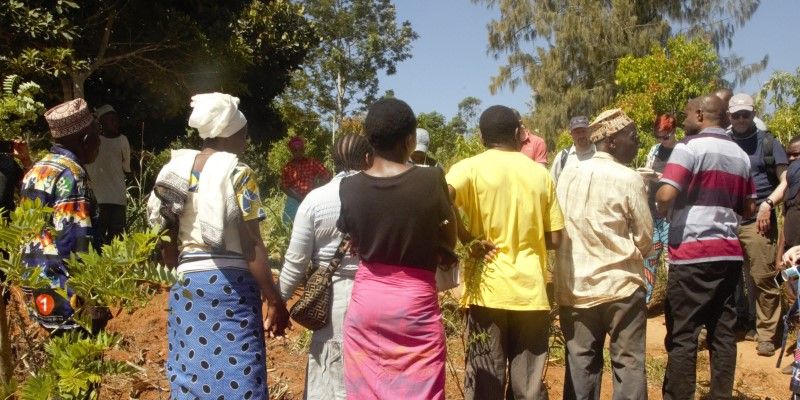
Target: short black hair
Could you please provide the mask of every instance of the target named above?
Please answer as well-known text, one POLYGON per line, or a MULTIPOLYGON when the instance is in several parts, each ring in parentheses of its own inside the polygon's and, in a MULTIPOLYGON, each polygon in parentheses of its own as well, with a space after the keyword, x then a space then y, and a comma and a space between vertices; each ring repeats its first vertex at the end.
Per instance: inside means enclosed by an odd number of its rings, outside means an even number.
POLYGON ((797 136, 792 137, 789 142, 788 145, 794 144, 795 143, 800 142, 800 135, 795 135, 797 136))
POLYGON ((517 130, 520 126, 520 120, 514 110, 508 107, 500 105, 495 105, 486 109, 481 115, 479 121, 479 126, 482 138, 486 145, 497 144, 508 144, 513 143, 517 130))
POLYGON ((337 137, 334 144, 332 155, 334 169, 338 172, 351 170, 358 171, 366 168, 366 160, 365 156, 372 153, 372 149, 368 141, 364 136, 357 134, 345 134, 337 137))
POLYGON ((372 104, 369 108, 363 125, 366 136, 369 142, 376 150, 383 151, 394 149, 396 145, 404 140, 411 135, 415 135, 415 131, 417 126, 417 120, 412 110, 408 104, 401 100, 393 98, 383 98, 372 104))

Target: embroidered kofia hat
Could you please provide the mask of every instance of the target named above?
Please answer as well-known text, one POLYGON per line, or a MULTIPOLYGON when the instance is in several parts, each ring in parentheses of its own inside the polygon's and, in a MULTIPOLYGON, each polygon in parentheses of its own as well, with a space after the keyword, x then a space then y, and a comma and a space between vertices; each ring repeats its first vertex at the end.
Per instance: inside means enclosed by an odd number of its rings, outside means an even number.
POLYGON ((90 110, 85 100, 81 98, 77 98, 60 104, 46 111, 44 115, 49 126, 52 137, 57 138, 68 136, 79 132, 91 125, 94 119, 90 110))
POLYGON ((590 133, 590 140, 596 143, 625 129, 634 126, 634 121, 629 117, 619 108, 605 111, 598 115, 589 127, 590 133))

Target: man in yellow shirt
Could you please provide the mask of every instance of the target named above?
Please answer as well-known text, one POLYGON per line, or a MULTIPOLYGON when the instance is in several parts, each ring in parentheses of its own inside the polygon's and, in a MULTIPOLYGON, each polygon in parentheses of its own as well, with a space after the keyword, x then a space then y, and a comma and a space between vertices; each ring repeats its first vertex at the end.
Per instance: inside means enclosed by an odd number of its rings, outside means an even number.
POLYGON ((462 300, 469 309, 466 384, 466 399, 490 400, 511 398, 528 400, 546 398, 547 392, 542 380, 548 352, 549 307, 546 289, 547 248, 556 248, 564 225, 560 208, 556 199, 555 186, 546 168, 520 153, 524 131, 513 110, 504 106, 492 106, 483 112, 479 121, 480 133, 487 151, 453 165, 446 178, 454 202, 467 222, 467 227, 460 226, 459 237, 462 243, 473 244, 477 258, 487 257, 475 267, 468 267, 466 272, 467 290, 462 300), (508 394, 505 393, 507 365, 509 371, 508 394))

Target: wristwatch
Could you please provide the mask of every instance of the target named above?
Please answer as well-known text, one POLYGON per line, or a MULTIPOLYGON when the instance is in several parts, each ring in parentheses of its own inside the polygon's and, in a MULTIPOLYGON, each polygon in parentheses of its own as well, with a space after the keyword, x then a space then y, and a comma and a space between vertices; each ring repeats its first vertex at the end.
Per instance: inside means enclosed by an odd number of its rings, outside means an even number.
POLYGON ((769 198, 767 198, 764 202, 769 205, 771 209, 774 209, 775 207, 775 205, 773 201, 769 198))

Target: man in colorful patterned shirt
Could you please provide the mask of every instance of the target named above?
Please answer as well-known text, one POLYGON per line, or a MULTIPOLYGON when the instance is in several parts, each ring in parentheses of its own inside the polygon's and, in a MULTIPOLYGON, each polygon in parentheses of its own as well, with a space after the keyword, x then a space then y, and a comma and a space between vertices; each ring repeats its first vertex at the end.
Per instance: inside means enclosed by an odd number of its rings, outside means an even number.
POLYGON ((302 138, 296 136, 289 139, 288 146, 292 154, 292 158, 284 167, 282 171, 281 188, 287 195, 284 211, 283 220, 284 224, 291 224, 294 218, 300 203, 311 190, 322 185, 331 179, 331 174, 319 160, 306 156, 305 151, 304 142, 302 138))
POLYGON ((49 280, 53 289, 43 289, 27 290, 33 306, 34 317, 44 327, 51 330, 73 329, 79 326, 70 318, 74 311, 70 303, 74 296, 67 283, 70 275, 65 261, 72 253, 84 251, 93 243, 92 220, 95 210, 94 199, 88 187, 88 180, 84 165, 95 160, 99 150, 99 128, 85 101, 80 98, 57 105, 45 113, 54 142, 49 154, 35 164, 23 178, 20 197, 32 200, 38 199, 46 206, 53 209, 53 214, 39 237, 25 246, 23 250, 23 263, 32 270, 38 268, 42 277, 49 280), (54 289, 65 289, 68 299, 62 296, 54 289))
POLYGON ((742 217, 747 218, 754 213, 755 188, 750 172, 750 159, 729 136, 721 126, 725 118, 725 103, 716 96, 710 95, 689 101, 684 126, 687 136, 676 145, 664 170, 660 187, 656 195, 656 203, 659 214, 664 216, 671 209, 669 236, 669 256, 670 264, 667 285, 665 312, 667 331, 665 342, 668 353, 668 361, 662 390, 664 399, 692 399, 695 393, 698 338, 702 325, 707 329, 708 347, 711 351, 711 398, 732 398, 737 351, 734 329, 736 318, 734 292, 742 273, 743 253, 737 234, 742 217))

